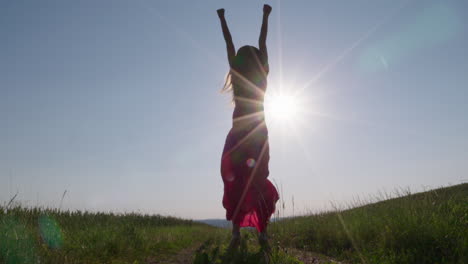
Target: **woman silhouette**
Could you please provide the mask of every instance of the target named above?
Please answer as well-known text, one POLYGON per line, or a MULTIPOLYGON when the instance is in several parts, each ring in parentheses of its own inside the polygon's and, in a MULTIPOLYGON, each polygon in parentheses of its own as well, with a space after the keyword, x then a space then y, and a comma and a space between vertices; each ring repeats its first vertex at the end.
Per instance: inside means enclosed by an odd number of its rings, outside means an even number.
POLYGON ((228 60, 230 67, 230 71, 223 90, 233 92, 233 99, 235 106, 233 113, 233 125, 227 136, 221 160, 221 173, 224 185, 223 205, 226 210, 226 218, 233 223, 232 237, 229 247, 234 249, 240 245, 240 227, 252 226, 259 231, 259 242, 264 247, 269 248, 266 231, 268 222, 275 209, 275 205, 279 197, 277 190, 267 178, 269 174, 268 164, 269 160, 269 154, 268 131, 265 123, 264 110, 264 96, 267 85, 267 75, 269 71, 267 49, 266 44, 268 17, 272 8, 268 5, 263 6, 263 19, 259 41, 259 49, 252 46, 243 46, 236 53, 224 15, 224 9, 217 10, 227 48, 228 60))

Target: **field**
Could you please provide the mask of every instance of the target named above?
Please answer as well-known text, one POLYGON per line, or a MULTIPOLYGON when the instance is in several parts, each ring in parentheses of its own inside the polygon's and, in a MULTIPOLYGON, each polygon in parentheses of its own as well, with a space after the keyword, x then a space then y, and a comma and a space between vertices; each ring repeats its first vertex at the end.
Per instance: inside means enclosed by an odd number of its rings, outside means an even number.
POLYGON ((289 264, 304 263, 390 263, 468 263, 468 183, 416 194, 401 192, 395 198, 382 194, 378 203, 355 202, 346 208, 337 207, 335 211, 286 219, 271 223, 270 228, 272 251, 268 254, 259 247, 254 230, 242 230, 243 243, 238 251, 232 252, 226 250, 229 239, 229 230, 214 227, 188 220, 156 215, 124 214, 59 211, 55 209, 27 208, 6 206, 0 207, 0 263, 194 263, 198 264, 217 263, 277 263, 289 264))

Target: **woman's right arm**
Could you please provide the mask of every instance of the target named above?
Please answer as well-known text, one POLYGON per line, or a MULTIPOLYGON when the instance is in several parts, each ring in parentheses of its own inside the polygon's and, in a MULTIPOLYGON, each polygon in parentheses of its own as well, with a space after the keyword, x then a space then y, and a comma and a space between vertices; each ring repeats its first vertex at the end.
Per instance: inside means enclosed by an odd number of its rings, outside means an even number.
POLYGON ((225 19, 224 13, 225 9, 218 9, 217 12, 220 19, 224 38, 226 42, 227 51, 229 64, 232 68, 234 58, 235 56, 235 49, 230 32, 225 19))

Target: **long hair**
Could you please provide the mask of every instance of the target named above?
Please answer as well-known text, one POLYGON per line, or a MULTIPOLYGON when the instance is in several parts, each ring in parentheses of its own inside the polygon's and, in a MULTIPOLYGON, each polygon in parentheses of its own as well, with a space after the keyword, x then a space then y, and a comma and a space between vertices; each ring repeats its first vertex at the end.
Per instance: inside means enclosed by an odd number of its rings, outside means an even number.
POLYGON ((246 45, 240 48, 233 60, 230 70, 226 76, 224 85, 221 92, 233 92, 233 98, 232 100, 234 103, 238 100, 243 98, 248 99, 256 99, 263 96, 264 91, 266 84, 266 74, 263 67, 266 63, 264 57, 256 47, 246 45))

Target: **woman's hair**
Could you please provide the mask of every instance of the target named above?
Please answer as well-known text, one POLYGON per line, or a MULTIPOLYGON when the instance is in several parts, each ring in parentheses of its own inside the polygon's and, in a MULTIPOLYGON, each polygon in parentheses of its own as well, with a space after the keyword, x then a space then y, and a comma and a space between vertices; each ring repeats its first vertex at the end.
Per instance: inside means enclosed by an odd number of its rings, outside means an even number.
POLYGON ((235 99, 241 97, 253 99, 257 98, 254 94, 259 93, 257 88, 261 88, 265 82, 266 74, 263 67, 266 63, 264 57, 256 47, 245 45, 238 50, 236 55, 231 63, 231 67, 226 77, 222 92, 233 92, 233 103, 235 99))

